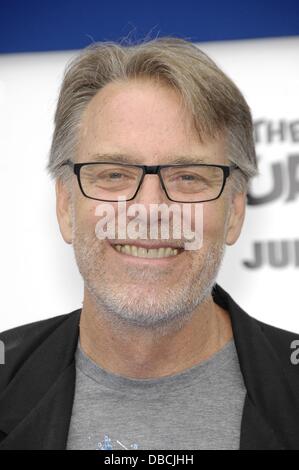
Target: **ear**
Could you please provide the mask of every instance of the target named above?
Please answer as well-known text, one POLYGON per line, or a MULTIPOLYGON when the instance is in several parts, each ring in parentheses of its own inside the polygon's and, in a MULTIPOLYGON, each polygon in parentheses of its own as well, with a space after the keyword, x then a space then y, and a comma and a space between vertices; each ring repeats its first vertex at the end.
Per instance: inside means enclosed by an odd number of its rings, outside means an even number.
POLYGON ((226 238, 226 245, 232 245, 236 242, 239 237, 243 224, 245 216, 247 199, 247 192, 235 192, 230 199, 229 218, 227 229, 226 238))
POLYGON ((59 177, 56 181, 55 190, 56 188, 56 212, 61 234, 63 238, 66 243, 71 244, 72 242, 72 221, 71 192, 70 194, 71 189, 67 187, 66 183, 64 183, 59 177))

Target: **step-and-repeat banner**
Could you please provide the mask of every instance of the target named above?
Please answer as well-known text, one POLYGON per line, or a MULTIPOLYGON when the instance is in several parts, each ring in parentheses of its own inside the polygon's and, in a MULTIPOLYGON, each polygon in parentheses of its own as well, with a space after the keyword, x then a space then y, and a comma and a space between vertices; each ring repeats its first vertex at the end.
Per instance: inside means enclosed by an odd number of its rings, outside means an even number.
MULTIPOLYGON (((260 174, 252 183, 249 195, 246 218, 241 236, 235 245, 227 248, 218 281, 246 311, 256 318, 279 327, 299 332, 299 309, 297 301, 297 290, 299 286, 299 51, 299 37, 234 41, 199 44, 238 85, 251 107, 255 125, 255 137, 260 174)), ((45 171, 53 128, 53 115, 65 65, 76 52, 66 52, 0 55, 0 156, 0 194, 1 208, 0 257, 1 306, 0 331, 18 325, 69 312, 82 306, 83 282, 78 272, 71 247, 63 242, 56 219, 54 185, 45 171)))

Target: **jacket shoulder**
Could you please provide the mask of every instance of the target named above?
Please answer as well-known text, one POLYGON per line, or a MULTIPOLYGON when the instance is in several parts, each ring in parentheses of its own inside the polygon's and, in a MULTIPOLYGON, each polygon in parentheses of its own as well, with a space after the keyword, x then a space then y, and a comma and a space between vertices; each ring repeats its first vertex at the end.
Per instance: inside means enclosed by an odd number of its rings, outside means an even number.
POLYGON ((298 351, 297 356, 299 361, 299 333, 287 330, 265 323, 259 320, 256 320, 263 332, 265 337, 273 350, 282 363, 285 369, 292 374, 294 373, 298 380, 299 374, 299 362, 297 365, 292 358, 296 349, 298 351))
POLYGON ((55 330, 66 320, 72 316, 79 314, 80 309, 66 314, 56 316, 30 323, 18 326, 0 333, 0 341, 2 342, 4 349, 4 364, 0 364, 0 394, 27 359, 39 346, 55 330))
POLYGON ((277 345, 284 345, 295 339, 299 339, 299 333, 297 332, 292 331, 283 329, 270 324, 265 323, 260 320, 255 319, 259 325, 266 336, 267 337, 268 337, 271 342, 273 342, 277 345))
MULTIPOLYGON (((229 311, 238 332, 240 331, 239 327, 243 324, 242 331, 242 341, 248 345, 247 341, 247 328, 252 325, 251 332, 254 336, 260 331, 262 332, 262 336, 258 336, 264 339, 272 352, 280 362, 286 374, 294 378, 296 383, 298 383, 299 377, 299 364, 296 366, 292 360, 293 355, 297 343, 298 357, 299 357, 299 333, 280 328, 264 322, 252 316, 243 310, 235 301, 217 282, 214 286, 212 293, 215 301, 226 310, 229 311)), ((250 339, 257 344, 257 338, 254 337, 250 339)), ((263 360, 262 353, 258 360, 263 360)))

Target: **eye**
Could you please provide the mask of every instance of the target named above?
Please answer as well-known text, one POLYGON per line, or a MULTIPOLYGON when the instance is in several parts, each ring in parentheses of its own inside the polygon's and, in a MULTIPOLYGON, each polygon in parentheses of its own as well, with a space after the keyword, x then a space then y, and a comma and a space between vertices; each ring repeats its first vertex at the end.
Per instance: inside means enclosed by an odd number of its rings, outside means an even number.
POLYGON ((109 173, 109 175, 108 175, 110 179, 121 179, 122 176, 126 176, 125 175, 120 173, 121 172, 111 172, 113 173, 109 173))
POLYGON ((105 180, 114 181, 122 179, 128 179, 133 176, 123 171, 120 171, 117 170, 113 171, 101 171, 96 174, 96 177, 99 179, 105 180))
POLYGON ((201 183, 205 182, 205 179, 200 175, 193 173, 177 173, 170 178, 170 180, 175 181, 175 180, 180 183, 201 183))
POLYGON ((183 174, 185 175, 180 175, 179 177, 184 180, 187 181, 194 181, 196 178, 198 181, 199 177, 197 175, 183 174))

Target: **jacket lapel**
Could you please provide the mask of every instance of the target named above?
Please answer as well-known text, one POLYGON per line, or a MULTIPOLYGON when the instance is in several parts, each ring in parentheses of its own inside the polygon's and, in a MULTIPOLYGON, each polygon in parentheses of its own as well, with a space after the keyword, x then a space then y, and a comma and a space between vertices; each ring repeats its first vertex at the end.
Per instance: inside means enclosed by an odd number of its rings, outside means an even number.
POLYGON ((252 402, 247 392, 243 410, 243 414, 241 423, 240 450, 284 450, 285 448, 279 440, 271 426, 265 420, 256 405, 252 402))
POLYGON ((229 312, 231 319, 234 339, 240 366, 247 392, 242 418, 240 442, 240 449, 286 449, 298 448, 298 442, 299 402, 295 388, 288 380, 282 363, 275 350, 263 330, 263 324, 250 316, 239 307, 235 302, 217 283, 214 289, 214 300, 229 312))
POLYGON ((0 445, 0 450, 25 450, 29 449, 40 450, 52 449, 59 450, 65 449, 67 436, 73 401, 73 392, 75 380, 75 367, 73 363, 64 371, 50 389, 31 411, 7 436, 0 445))
POLYGON ((6 389, 0 401, 0 428, 4 437, 0 444, 0 450, 11 449, 65 449, 72 408, 75 385, 75 368, 74 355, 77 345, 79 330, 80 309, 73 313, 49 336, 40 345, 27 360, 6 389))

